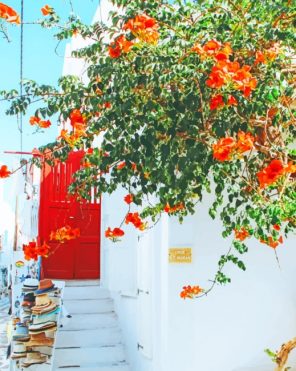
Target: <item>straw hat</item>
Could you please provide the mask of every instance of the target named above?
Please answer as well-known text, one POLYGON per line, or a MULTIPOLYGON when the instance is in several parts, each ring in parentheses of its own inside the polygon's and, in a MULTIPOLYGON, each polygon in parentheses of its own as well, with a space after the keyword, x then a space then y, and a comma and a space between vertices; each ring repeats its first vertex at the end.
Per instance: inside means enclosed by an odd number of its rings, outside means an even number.
POLYGON ((26 359, 22 362, 22 366, 24 367, 28 367, 35 364, 41 364, 47 362, 47 356, 41 355, 40 352, 28 352, 27 355, 26 359))
POLYGON ((39 316, 34 316, 33 319, 33 324, 41 324, 50 321, 57 321, 57 317, 58 313, 57 311, 54 311, 48 314, 44 314, 39 316))
POLYGON ((35 306, 34 306, 30 309, 34 310, 36 309, 39 310, 41 308, 43 308, 50 305, 51 304, 51 300, 48 296, 47 294, 44 294, 36 296, 36 299, 35 306))
POLYGON ((26 347, 24 343, 13 343, 13 354, 12 352, 11 357, 12 359, 25 358, 27 353, 26 352, 26 347))
POLYGON ((29 278, 25 279, 25 280, 23 284, 23 291, 33 291, 37 289, 38 287, 39 281, 36 279, 29 278))
POLYGON ((52 291, 56 289, 52 281, 53 280, 48 279, 44 279, 39 282, 38 290, 35 291, 35 295, 41 295, 48 292, 52 291))
POLYGON ((44 307, 40 307, 40 309, 36 309, 32 310, 32 314, 35 315, 39 315, 46 314, 52 312, 56 310, 57 306, 55 303, 51 303, 50 305, 44 307))
POLYGON ((48 321, 41 324, 33 324, 29 326, 29 334, 37 334, 43 332, 47 330, 51 330, 56 329, 57 325, 58 324, 54 321, 48 321))
POLYGON ((43 346, 37 346, 31 347, 32 352, 33 351, 37 351, 41 353, 41 355, 43 355, 52 356, 53 352, 53 348, 54 347, 45 345, 43 346))
POLYGON ((30 338, 29 342, 26 343, 26 347, 43 346, 53 346, 54 342, 54 339, 52 338, 46 337, 45 331, 37 334, 31 334, 31 338, 30 338))

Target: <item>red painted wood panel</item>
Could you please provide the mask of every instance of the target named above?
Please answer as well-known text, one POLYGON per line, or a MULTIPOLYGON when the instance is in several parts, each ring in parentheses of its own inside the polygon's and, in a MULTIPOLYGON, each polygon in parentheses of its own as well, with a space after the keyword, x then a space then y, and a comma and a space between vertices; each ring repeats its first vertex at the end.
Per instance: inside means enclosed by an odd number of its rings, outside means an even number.
POLYGON ((54 252, 50 257, 43 259, 42 266, 43 277, 49 278, 70 279, 95 279, 100 277, 100 230, 101 212, 100 201, 94 199, 90 202, 74 202, 67 197, 67 190, 72 180, 73 173, 80 169, 84 151, 72 152, 65 163, 60 163, 52 167, 45 164, 42 170, 42 175, 40 189, 39 233, 40 242, 47 241, 54 252), (81 235, 80 238, 60 244, 49 241, 50 232, 69 224, 72 228, 80 228, 81 235))

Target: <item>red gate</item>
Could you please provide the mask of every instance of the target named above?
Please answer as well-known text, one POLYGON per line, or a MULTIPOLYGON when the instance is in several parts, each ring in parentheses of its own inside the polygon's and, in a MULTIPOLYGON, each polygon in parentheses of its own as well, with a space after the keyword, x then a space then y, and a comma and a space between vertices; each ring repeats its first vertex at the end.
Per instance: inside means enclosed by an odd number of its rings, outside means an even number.
POLYGON ((47 258, 44 258, 42 264, 42 276, 48 278, 71 279, 95 279, 100 278, 100 232, 101 212, 100 201, 94 199, 90 202, 74 202, 67 197, 67 189, 72 180, 73 173, 80 169, 81 165, 81 161, 84 155, 83 151, 70 153, 68 160, 64 163, 59 163, 53 167, 46 164, 43 166, 41 179, 40 194, 39 227, 39 239, 41 243, 45 241, 50 245, 51 249, 54 253, 47 258), (80 228, 81 237, 61 244, 49 240, 49 233, 67 225, 73 228, 80 228))

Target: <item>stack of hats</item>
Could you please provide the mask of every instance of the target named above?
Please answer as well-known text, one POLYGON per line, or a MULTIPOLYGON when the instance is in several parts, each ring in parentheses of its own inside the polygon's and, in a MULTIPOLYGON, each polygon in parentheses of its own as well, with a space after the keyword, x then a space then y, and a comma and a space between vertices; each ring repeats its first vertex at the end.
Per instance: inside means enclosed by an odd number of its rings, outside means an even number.
POLYGON ((33 292, 37 290, 38 289, 39 281, 37 279, 27 278, 26 278, 23 284, 23 289, 22 287, 23 292, 33 292))
POLYGON ((13 323, 14 329, 11 360, 22 360, 20 366, 26 368, 32 365, 36 365, 48 362, 50 355, 51 357, 54 341, 54 335, 57 328, 57 320, 60 309, 55 297, 49 295, 57 293, 57 289, 49 278, 39 281, 32 279, 26 279, 24 283, 23 290, 24 295, 22 305, 22 312, 19 318, 14 318, 13 323))

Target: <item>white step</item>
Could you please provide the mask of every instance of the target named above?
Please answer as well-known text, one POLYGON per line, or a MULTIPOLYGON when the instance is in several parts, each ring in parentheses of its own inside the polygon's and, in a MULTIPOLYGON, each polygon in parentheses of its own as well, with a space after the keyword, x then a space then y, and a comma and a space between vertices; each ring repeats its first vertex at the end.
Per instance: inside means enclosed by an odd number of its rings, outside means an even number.
POLYGON ((90 366, 94 364, 98 366, 111 366, 120 365, 121 362, 125 362, 125 353, 122 345, 118 345, 113 347, 97 348, 99 347, 86 348, 60 349, 56 349, 55 354, 55 367, 76 366, 81 366, 85 367, 89 365, 90 366))
POLYGON ((98 286, 81 286, 77 287, 66 287, 64 293, 64 300, 75 300, 94 299, 105 299, 110 298, 110 296, 109 291, 105 289, 98 286))
POLYGON ((99 287, 100 283, 100 281, 98 280, 66 280, 65 283, 66 287, 71 286, 77 287, 82 286, 95 286, 99 287))
POLYGON ((130 367, 127 365, 108 366, 104 366, 92 365, 92 366, 86 367, 82 367, 76 368, 78 367, 71 368, 73 367, 62 368, 58 368, 54 370, 58 371, 56 370, 73 371, 115 371, 130 371, 130 367))
POLYGON ((81 314, 73 314, 71 319, 67 319, 66 323, 58 331, 81 330, 89 330, 101 328, 117 327, 117 317, 115 313, 111 312, 112 313, 93 314, 89 314, 85 315, 81 314))
POLYGON ((69 347, 99 347, 105 345, 105 346, 118 344, 121 343, 121 331, 117 327, 113 328, 105 328, 93 330, 77 331, 59 331, 57 335, 56 348, 69 347))
POLYGON ((101 313, 105 313, 112 312, 114 309, 113 300, 111 299, 94 299, 92 300, 86 299, 82 300, 66 300, 64 301, 64 305, 69 314, 78 314, 101 313))

